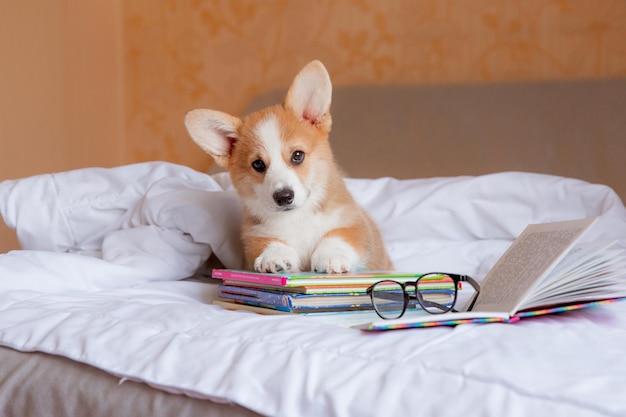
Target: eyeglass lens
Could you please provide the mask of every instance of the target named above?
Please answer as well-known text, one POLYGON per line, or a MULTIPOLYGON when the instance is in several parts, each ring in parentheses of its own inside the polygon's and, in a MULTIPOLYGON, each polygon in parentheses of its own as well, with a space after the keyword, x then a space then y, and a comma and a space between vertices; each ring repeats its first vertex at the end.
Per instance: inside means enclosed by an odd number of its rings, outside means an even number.
POLYGON ((381 281, 374 286, 371 293, 372 301, 377 312, 382 318, 389 319, 399 318, 404 313, 405 307, 405 294, 402 285, 394 281, 381 281))
POLYGON ((448 275, 442 274, 431 274, 420 277, 417 283, 417 291, 421 299, 422 308, 432 314, 438 314, 447 312, 452 309, 456 296, 456 287, 453 278, 448 275))

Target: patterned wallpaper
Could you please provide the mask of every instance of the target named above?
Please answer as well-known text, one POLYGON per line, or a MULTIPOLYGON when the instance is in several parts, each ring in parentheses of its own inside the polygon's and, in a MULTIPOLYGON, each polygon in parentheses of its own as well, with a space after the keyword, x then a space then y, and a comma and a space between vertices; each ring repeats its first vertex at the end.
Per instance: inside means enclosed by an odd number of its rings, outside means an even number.
POLYGON ((124 5, 124 32, 127 162, 159 159, 185 164, 201 170, 207 169, 211 161, 188 138, 183 125, 184 112, 202 106, 241 115, 252 95, 278 87, 286 87, 300 67, 316 57, 325 63, 335 84, 450 83, 626 76, 626 1, 619 0, 317 0, 125 0, 124 5))

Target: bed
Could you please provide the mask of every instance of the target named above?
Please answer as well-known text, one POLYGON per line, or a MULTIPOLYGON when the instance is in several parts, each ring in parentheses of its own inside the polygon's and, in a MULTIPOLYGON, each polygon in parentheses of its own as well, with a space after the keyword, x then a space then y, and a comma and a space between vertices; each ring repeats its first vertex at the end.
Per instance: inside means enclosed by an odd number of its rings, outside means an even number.
MULTIPOLYGON (((0 414, 10 416, 88 415, 181 416, 295 416, 499 415, 625 416, 626 358, 626 302, 506 324, 496 323, 370 333, 350 328, 345 321, 286 315, 264 316, 244 311, 229 311, 212 304, 218 284, 207 276, 213 266, 239 267, 241 260, 238 201, 226 173, 207 174, 167 162, 149 162, 106 169, 90 168, 0 182, 0 211, 7 226, 16 230, 22 250, 0 254, 0 414)), ((626 124, 620 113, 626 104, 625 80, 481 86, 336 88, 332 140, 351 192, 378 222, 396 269, 416 271, 444 270, 472 275, 479 281, 527 224, 600 216, 585 240, 615 240, 626 247, 626 211, 617 190, 624 190, 622 163, 626 124), (442 111, 423 118, 429 103, 442 111), (561 148, 559 131, 569 136, 569 146, 561 148), (475 146, 460 150, 471 139, 475 146), (525 155, 529 148, 544 150, 525 155)), ((255 99, 252 108, 272 100, 273 93, 255 99)))

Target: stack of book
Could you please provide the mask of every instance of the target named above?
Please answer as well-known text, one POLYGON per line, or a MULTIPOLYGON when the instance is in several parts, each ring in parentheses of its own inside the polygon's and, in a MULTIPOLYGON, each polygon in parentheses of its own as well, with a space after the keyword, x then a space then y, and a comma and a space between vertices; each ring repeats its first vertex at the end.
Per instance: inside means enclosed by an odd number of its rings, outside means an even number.
POLYGON ((415 282, 420 275, 416 273, 400 273, 391 271, 361 272, 342 274, 323 274, 307 272, 270 274, 247 271, 222 269, 214 269, 211 277, 221 279, 222 283, 218 287, 218 299, 215 303, 224 307, 234 309, 245 309, 267 314, 278 313, 319 313, 368 310, 373 310, 370 297, 366 294, 366 289, 376 282, 389 279, 399 282, 415 282))

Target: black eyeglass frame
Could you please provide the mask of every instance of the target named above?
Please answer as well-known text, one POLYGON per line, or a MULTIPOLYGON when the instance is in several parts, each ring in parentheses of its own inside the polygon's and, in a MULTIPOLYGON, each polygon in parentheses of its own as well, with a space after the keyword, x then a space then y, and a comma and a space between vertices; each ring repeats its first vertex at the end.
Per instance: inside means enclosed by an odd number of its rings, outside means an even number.
POLYGON ((403 283, 392 280, 382 280, 375 283, 368 287, 366 291, 370 297, 372 305, 378 316, 384 319, 397 319, 402 317, 405 313, 411 298, 415 298, 423 309, 430 314, 441 314, 449 312, 459 312, 454 309, 457 300, 459 282, 468 282, 474 288, 475 292, 472 297, 471 301, 468 305, 467 311, 471 311, 480 292, 480 287, 477 281, 470 276, 466 275, 438 272, 431 272, 421 275, 415 282, 405 282, 403 283), (435 275, 445 275, 451 277, 454 283, 454 296, 452 301, 448 306, 430 301, 424 300, 422 294, 417 290, 419 281, 425 277, 435 275), (402 289, 404 297, 402 311, 398 316, 393 318, 385 317, 379 312, 374 299, 373 290, 375 286, 385 282, 392 282, 399 285, 402 289), (409 294, 406 290, 407 286, 413 286, 415 289, 415 294, 409 294), (432 306, 442 311, 431 311, 432 306))

